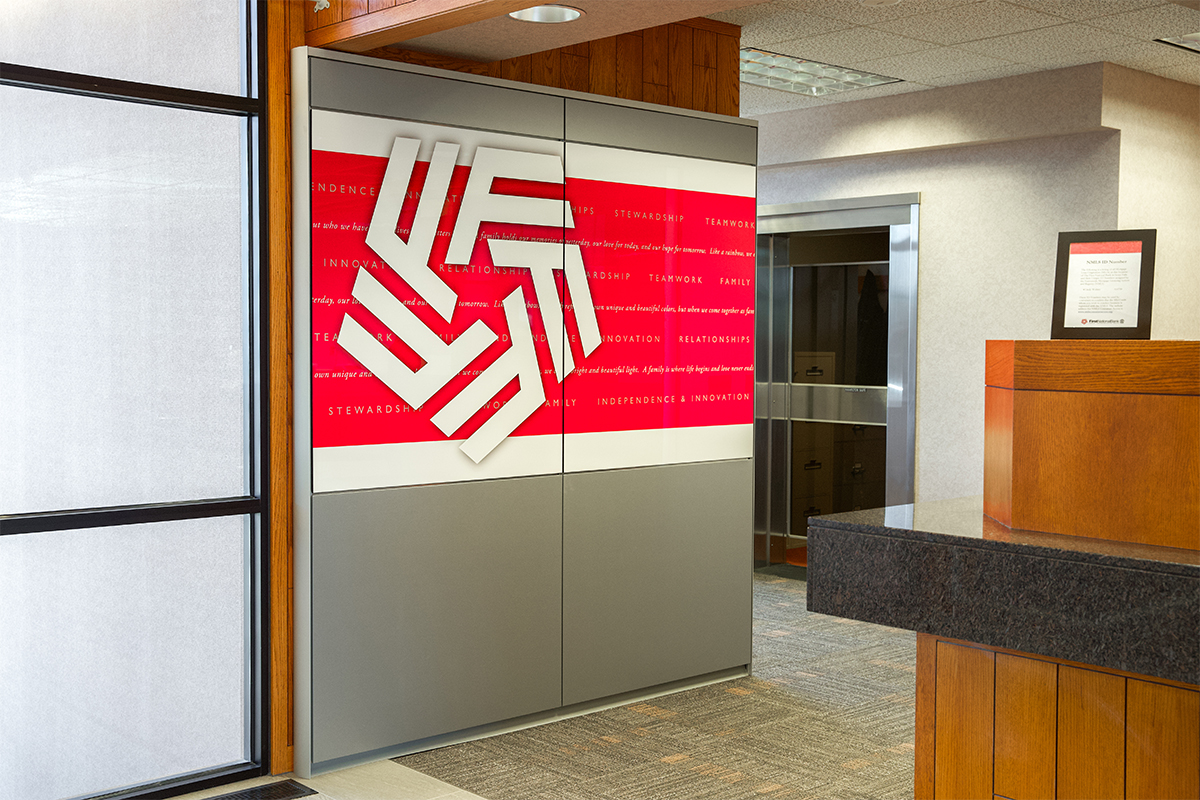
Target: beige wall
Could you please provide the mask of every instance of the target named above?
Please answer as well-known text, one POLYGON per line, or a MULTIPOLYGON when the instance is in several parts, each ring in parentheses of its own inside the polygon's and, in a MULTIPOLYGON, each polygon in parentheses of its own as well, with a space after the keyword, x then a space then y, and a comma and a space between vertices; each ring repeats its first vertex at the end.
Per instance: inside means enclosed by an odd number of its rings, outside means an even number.
POLYGON ((1152 334, 1153 339, 1200 339, 1200 88, 1106 63, 1104 73, 1103 125, 1121 131, 1120 183, 1118 222, 1121 229, 1157 228, 1157 246, 1152 334))
POLYGON ((768 204, 910 192, 921 192, 918 309, 917 440, 917 497, 923 501, 982 493, 984 342, 988 339, 1049 338, 1057 239, 1059 231, 1145 227, 1160 229, 1153 338, 1200 338, 1200 309, 1196 299, 1200 182, 1195 175, 1200 129, 1192 122, 1197 88, 1098 63, 1049 73, 1040 81, 1027 76, 819 108, 766 115, 760 118, 759 203, 768 204), (1189 178, 1186 189, 1172 183, 1189 178))

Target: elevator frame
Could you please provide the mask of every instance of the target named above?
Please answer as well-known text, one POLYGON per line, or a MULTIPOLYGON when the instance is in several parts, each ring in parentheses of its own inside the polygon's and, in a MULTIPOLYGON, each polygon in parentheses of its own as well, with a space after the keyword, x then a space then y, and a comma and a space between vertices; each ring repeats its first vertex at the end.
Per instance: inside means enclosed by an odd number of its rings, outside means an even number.
POLYGON ((759 206, 757 216, 758 245, 756 315, 755 419, 755 534, 760 535, 773 536, 791 536, 791 421, 803 421, 887 425, 885 503, 889 506, 914 503, 915 492, 916 357, 919 217, 919 192, 879 196, 759 206), (815 231, 846 232, 885 227, 889 230, 888 365, 886 388, 794 384, 792 371, 793 325, 793 268, 787 252, 790 234, 815 231))

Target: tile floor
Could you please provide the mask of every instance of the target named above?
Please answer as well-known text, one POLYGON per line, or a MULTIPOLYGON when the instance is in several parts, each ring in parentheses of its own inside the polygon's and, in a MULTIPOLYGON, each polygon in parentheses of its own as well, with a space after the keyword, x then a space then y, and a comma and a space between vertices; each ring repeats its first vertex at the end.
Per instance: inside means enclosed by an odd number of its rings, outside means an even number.
POLYGON ((318 795, 308 796, 313 800, 484 800, 478 796, 388 760, 384 760, 324 774, 311 778, 296 778, 292 775, 263 777, 184 795, 179 800, 200 800, 217 797, 259 785, 276 782, 286 777, 291 778, 318 791, 318 795))

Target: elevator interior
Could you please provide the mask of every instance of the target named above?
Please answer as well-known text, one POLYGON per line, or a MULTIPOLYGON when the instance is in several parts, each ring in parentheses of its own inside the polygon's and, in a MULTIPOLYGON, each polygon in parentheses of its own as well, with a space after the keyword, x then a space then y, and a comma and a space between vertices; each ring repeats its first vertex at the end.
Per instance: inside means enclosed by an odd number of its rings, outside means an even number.
POLYGON ((785 563, 806 567, 806 532, 809 516, 913 502, 914 470, 917 194, 759 208, 758 238, 755 457, 755 567, 785 563))

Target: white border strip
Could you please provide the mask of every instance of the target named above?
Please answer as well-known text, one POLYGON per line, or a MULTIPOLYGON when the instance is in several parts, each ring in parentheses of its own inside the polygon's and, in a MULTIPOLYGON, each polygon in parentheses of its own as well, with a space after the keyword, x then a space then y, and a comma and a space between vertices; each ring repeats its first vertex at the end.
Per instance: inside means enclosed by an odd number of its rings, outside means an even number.
POLYGON ((535 436, 516 436, 507 438, 478 466, 459 450, 461 440, 314 448, 313 453, 314 492, 320 493, 553 474, 750 458, 753 446, 753 424, 734 425, 535 436))
POLYGON ((687 157, 567 142, 565 168, 567 177, 608 182, 756 198, 756 170, 754 166, 687 157))
POLYGON ((461 440, 313 448, 314 493, 467 481, 559 473, 562 467, 562 438, 556 434, 508 437, 478 466, 460 450, 461 440))
POLYGON ((753 423, 733 425, 567 434, 564 446, 564 472, 576 472, 750 458, 753 452, 753 423))

